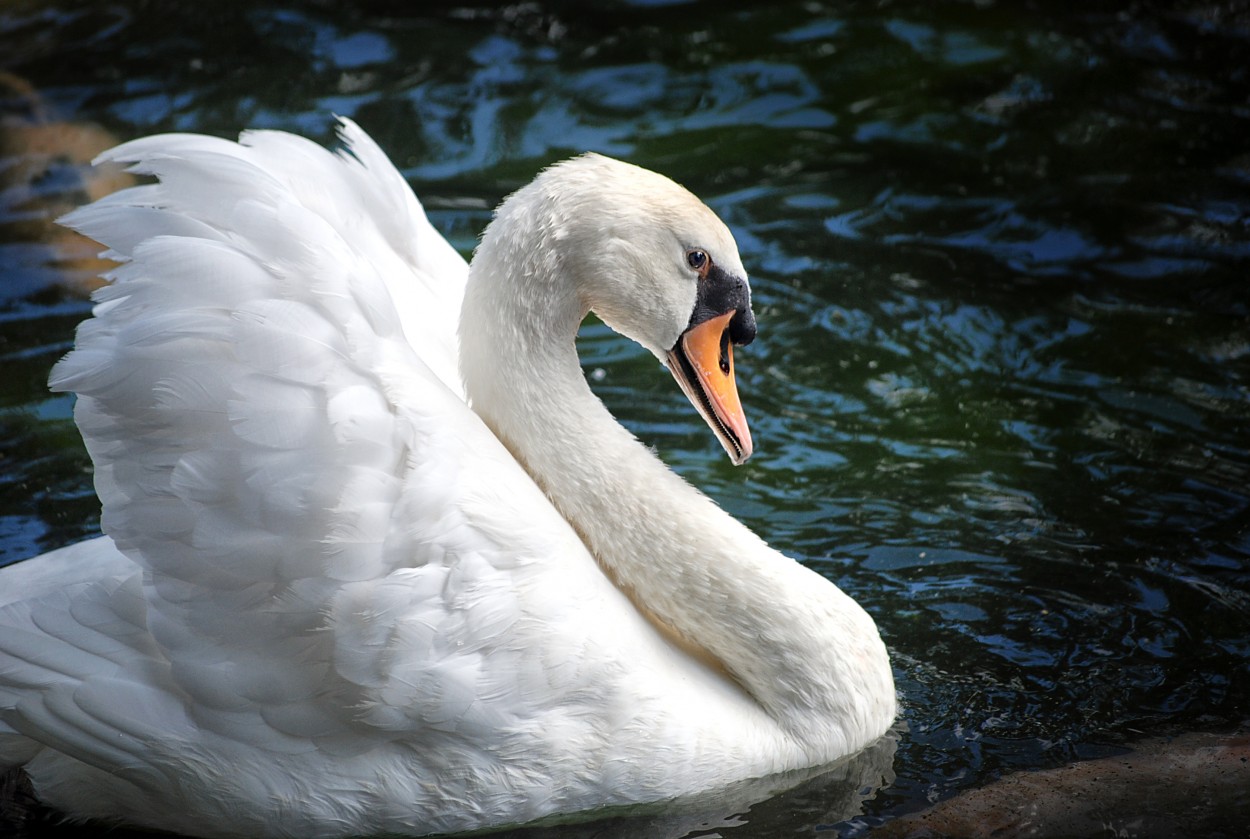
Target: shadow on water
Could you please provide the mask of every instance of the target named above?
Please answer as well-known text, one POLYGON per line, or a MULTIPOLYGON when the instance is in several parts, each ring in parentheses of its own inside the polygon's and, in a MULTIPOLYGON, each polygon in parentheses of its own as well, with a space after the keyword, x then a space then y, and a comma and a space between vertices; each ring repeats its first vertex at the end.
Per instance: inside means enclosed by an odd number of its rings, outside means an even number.
MULTIPOLYGON (((0 207, 0 564, 21 559, 94 533, 99 515, 67 399, 46 393, 46 374, 89 307, 73 286, 86 272, 48 222, 94 189, 78 146, 33 143, 34 123, 91 126, 70 134, 124 138, 173 129, 232 135, 244 126, 285 128, 331 143, 330 112, 352 116, 374 135, 414 184, 439 228, 466 254, 497 201, 553 159, 590 148, 672 174, 705 198, 732 226, 753 279, 761 336, 736 362, 759 454, 735 471, 650 357, 588 322, 580 343, 590 380, 612 410, 677 469, 770 541, 840 584, 876 617, 893 655, 906 723, 883 786, 842 812, 843 788, 814 781, 792 792, 671 826, 692 835, 857 835, 942 800, 981 802, 1017 771, 1056 770, 1156 736, 1241 727, 1250 707, 1250 333, 1250 12, 1241 3, 775 3, 619 3, 588 10, 564 3, 334 4, 150 4, 14 1, 0 8, 0 68, 38 91, 39 115, 19 85, 3 92, 0 207)), ((542 835, 609 835, 570 825, 542 835)), ((1245 800, 1210 805, 1245 815, 1245 800)))

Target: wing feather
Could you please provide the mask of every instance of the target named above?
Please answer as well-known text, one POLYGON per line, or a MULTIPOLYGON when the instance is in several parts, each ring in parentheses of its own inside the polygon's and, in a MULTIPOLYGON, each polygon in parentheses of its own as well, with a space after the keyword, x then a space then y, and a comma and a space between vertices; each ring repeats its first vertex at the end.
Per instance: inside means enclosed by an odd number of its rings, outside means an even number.
MULTIPOLYGON (((456 368, 454 327, 467 271, 464 262, 434 229, 398 171, 354 124, 344 121, 340 131, 348 149, 336 155, 300 138, 273 132, 246 132, 238 143, 183 134, 129 142, 104 156, 158 179, 71 214, 67 222, 124 259, 52 380, 53 388, 77 392, 76 417, 95 463, 105 530, 124 554, 143 569, 143 643, 122 657, 123 669, 164 666, 165 690, 189 699, 190 720, 205 730, 250 743, 271 738, 273 751, 294 753, 313 741, 347 754, 376 742, 362 727, 413 738, 464 728, 484 735, 507 714, 524 713, 523 685, 508 675, 542 654, 518 641, 516 629, 534 618, 535 567, 543 567, 591 604, 608 588, 574 533, 464 402, 456 368)), ((95 606, 66 622, 64 605, 42 604, 47 621, 66 623, 64 668, 44 680, 91 679, 91 660, 111 653, 82 639, 111 620, 95 606)), ((52 717, 50 707, 20 715, 24 727, 52 717)), ((95 712, 88 717, 128 735, 122 723, 95 712)), ((90 754, 85 732, 74 748, 90 754)), ((20 658, 21 640, 6 644, 20 658)))
MULTIPOLYGON (((94 576, 56 558, 26 575, 39 596, 0 601, 0 760, 32 759, 26 738, 48 746, 27 768, 70 796, 75 777, 99 786, 99 813, 118 812, 110 797, 130 794, 106 778, 122 777, 167 802, 202 793, 205 812, 240 800, 265 813, 270 801, 248 784, 318 779, 364 796, 380 776, 393 779, 395 801, 440 812, 459 794, 472 801, 546 786, 527 776, 535 759, 553 765, 600 750, 666 677, 630 678, 631 672, 682 674, 669 688, 699 694, 683 660, 603 575, 577 535, 465 402, 457 371, 455 326, 468 268, 429 221, 402 177, 355 124, 343 120, 344 151, 334 154, 304 140, 273 132, 247 132, 238 143, 183 134, 129 142, 104 156, 158 179, 75 212, 66 220, 122 260, 50 384, 78 394, 75 416, 93 459, 107 539, 66 550, 97 569, 94 576), (215 783, 179 784, 175 773, 189 766, 215 783), (103 771, 76 775, 63 768, 68 759, 103 771)), ((140 820, 146 804, 139 796, 125 806, 140 820)))

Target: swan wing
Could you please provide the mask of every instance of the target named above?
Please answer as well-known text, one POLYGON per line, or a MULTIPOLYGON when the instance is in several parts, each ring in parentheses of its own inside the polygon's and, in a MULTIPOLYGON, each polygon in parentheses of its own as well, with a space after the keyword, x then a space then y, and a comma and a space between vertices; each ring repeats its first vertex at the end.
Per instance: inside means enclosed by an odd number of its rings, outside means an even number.
MULTIPOLYGON (((113 657, 99 656, 112 708, 139 707, 165 727, 96 714, 78 724, 93 736, 63 747, 104 769, 120 758, 100 730, 154 742, 215 735, 254 750, 352 755, 398 738, 419 746, 452 733, 465 748, 481 746, 508 720, 520 719, 586 679, 587 658, 561 643, 585 644, 599 601, 627 611, 569 526, 464 402, 455 375, 454 315, 463 288, 464 263, 430 225, 402 178, 360 130, 344 121, 348 151, 336 155, 290 135, 254 131, 237 142, 172 134, 125 144, 107 155, 157 179, 74 213, 67 223, 108 246, 121 263, 52 379, 54 388, 78 393, 75 415, 94 461, 104 531, 142 573, 119 576, 115 557, 107 562, 114 579, 90 596, 103 605, 141 593, 148 644, 130 640, 113 657)), ((35 618, 16 621, 32 632, 54 619, 74 625, 73 604, 57 596, 25 607, 35 618)), ((58 713, 31 700, 10 727, 52 733, 58 713)), ((90 675, 81 668, 57 677, 78 691, 90 675)), ((574 719, 577 702, 561 706, 574 719)))
POLYGON ((414 350, 453 392, 461 393, 454 326, 458 319, 468 271, 467 263, 433 227, 416 196, 376 143, 350 119, 339 120, 339 135, 344 147, 335 155, 305 138, 278 131, 245 131, 237 143, 202 135, 168 134, 137 139, 104 153, 96 161, 129 164, 134 173, 159 177, 160 183, 124 190, 64 219, 70 227, 90 226, 97 240, 109 245, 113 256, 129 260, 139 243, 164 234, 228 241, 255 259, 266 259, 279 244, 279 238, 265 238, 270 231, 248 229, 249 215, 264 204, 271 210, 300 208, 298 228, 294 222, 282 242, 289 248, 320 248, 319 256, 339 258, 352 251, 349 271, 367 268, 374 276, 371 292, 387 291, 390 307, 414 350), (300 237, 309 233, 328 234, 315 240, 300 237))

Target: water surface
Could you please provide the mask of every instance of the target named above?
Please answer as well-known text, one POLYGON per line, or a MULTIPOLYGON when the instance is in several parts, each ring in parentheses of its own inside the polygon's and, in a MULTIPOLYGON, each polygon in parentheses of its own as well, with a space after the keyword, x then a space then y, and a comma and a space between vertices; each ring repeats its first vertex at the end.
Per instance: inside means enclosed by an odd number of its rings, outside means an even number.
POLYGON ((10 2, 0 7, 0 65, 7 73, 0 175, 0 562, 12 562, 98 532, 98 509, 67 397, 46 393, 46 375, 90 307, 80 288, 92 269, 80 244, 56 237, 47 220, 104 187, 77 164, 112 141, 173 129, 233 136, 243 127, 286 128, 332 144, 331 113, 353 116, 393 156, 449 239, 467 254, 494 204, 548 163, 584 149, 599 150, 672 175, 706 199, 735 230, 754 287, 761 337, 736 360, 758 454, 736 470, 651 356, 590 322, 580 345, 593 385, 621 420, 688 478, 771 542, 843 586, 875 616, 892 653, 903 708, 897 740, 868 769, 849 767, 763 803, 722 802, 679 828, 691 836, 852 835, 1014 772, 1104 755, 1145 736, 1235 728, 1247 718, 1250 689, 1250 13, 1231 3, 818 3, 619 3, 589 13, 572 4, 329 4, 152 4, 136 2, 10 2))

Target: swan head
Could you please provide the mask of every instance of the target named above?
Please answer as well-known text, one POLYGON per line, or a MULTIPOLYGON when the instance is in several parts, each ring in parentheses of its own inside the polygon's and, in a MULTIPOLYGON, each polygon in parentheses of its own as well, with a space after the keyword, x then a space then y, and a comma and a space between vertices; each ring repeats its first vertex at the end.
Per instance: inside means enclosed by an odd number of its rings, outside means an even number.
POLYGON ((560 286, 540 305, 558 308, 571 283, 577 311, 568 315, 578 321, 591 310, 614 330, 638 342, 666 365, 736 465, 745 461, 752 452, 751 438, 735 384, 732 346, 750 343, 756 331, 747 276, 732 234, 716 214, 686 189, 658 173, 596 154, 587 154, 553 165, 502 204, 479 247, 475 263, 510 243, 514 271, 520 252, 523 272, 531 278, 553 277, 560 286))

